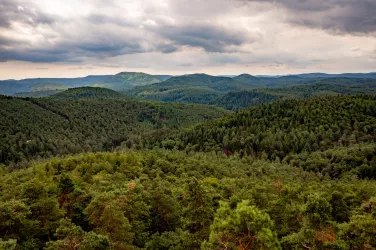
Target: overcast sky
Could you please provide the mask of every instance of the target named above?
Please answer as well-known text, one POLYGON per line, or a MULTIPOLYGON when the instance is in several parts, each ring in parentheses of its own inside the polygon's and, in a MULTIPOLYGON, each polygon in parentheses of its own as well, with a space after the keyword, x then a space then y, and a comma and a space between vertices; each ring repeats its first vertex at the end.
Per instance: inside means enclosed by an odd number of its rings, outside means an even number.
POLYGON ((94 74, 113 74, 122 71, 140 71, 153 74, 180 74, 202 72, 217 75, 248 73, 257 75, 262 74, 282 74, 312 72, 338 73, 343 72, 367 72, 376 71, 376 0, 184 0, 4 0, 0 0, 0 79, 17 79, 33 77, 73 77, 94 74))

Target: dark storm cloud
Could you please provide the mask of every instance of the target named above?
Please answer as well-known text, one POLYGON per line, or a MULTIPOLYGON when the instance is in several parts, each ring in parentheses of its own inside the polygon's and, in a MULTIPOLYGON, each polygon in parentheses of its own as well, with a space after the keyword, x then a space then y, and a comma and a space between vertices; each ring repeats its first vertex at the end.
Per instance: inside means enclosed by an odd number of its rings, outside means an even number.
POLYGON ((38 9, 33 5, 27 1, 17 0, 0 0, 0 27, 9 27, 12 22, 18 22, 25 23, 30 25, 47 24, 53 23, 54 19, 49 15, 38 9))
POLYGON ((238 0, 246 3, 259 2, 270 3, 279 8, 282 8, 288 11, 287 21, 293 24, 314 28, 324 29, 333 33, 349 33, 357 35, 362 35, 374 33, 376 32, 376 0, 281 0, 277 1, 273 0, 238 0))
POLYGON ((160 44, 158 45, 156 50, 161 52, 165 54, 171 53, 175 52, 179 50, 179 47, 177 45, 169 43, 164 43, 166 44, 160 44))
MULTIPOLYGON (((0 61, 17 60, 36 62, 80 61, 81 59, 90 57, 101 58, 130 54, 151 52, 172 53, 180 50, 184 46, 201 48, 208 52, 230 52, 236 50, 237 46, 250 42, 244 32, 227 29, 219 25, 211 24, 181 22, 177 24, 171 25, 157 19, 158 23, 145 17, 141 20, 134 20, 128 19, 124 16, 111 16, 105 13, 93 13, 86 17, 72 21, 73 26, 81 27, 76 30, 64 29, 68 23, 57 18, 55 22, 50 21, 48 26, 56 35, 53 43, 49 43, 50 39, 42 34, 38 37, 43 37, 41 45, 32 44, 27 40, 17 40, 18 38, 10 36, 0 36, 0 61), (59 53, 66 50, 66 53, 59 53)), ((23 16, 26 6, 21 13, 16 13, 21 1, 13 2, 6 0, 2 5, 8 14, 6 20, 3 24, 7 24, 13 21, 23 22, 33 27, 38 25, 38 13, 33 16, 36 21, 29 23, 27 18, 23 16)), ((12 26, 6 28, 11 31, 12 26)), ((37 9, 33 12, 39 13, 37 9)))
POLYGON ((187 46, 203 48, 206 52, 224 52, 229 50, 229 46, 238 46, 242 44, 247 42, 251 42, 247 36, 242 32, 226 29, 220 26, 211 25, 189 24, 191 25, 187 25, 177 26, 166 26, 161 28, 158 33, 165 38, 172 41, 176 46, 187 46))
POLYGON ((11 50, 10 51, 0 50, 0 62, 8 61, 11 57, 11 60, 15 60, 33 62, 48 62, 46 63, 55 62, 71 61, 73 62, 72 58, 69 57, 68 51, 55 49, 53 50, 27 50, 23 51, 23 50, 19 51, 11 50))

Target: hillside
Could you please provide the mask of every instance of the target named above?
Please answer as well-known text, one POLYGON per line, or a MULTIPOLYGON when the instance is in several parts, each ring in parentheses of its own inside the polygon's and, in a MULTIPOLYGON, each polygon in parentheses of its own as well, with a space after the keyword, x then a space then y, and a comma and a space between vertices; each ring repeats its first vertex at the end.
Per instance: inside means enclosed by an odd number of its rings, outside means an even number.
POLYGON ((318 78, 293 76, 271 77, 257 77, 246 74, 243 74, 233 78, 223 77, 216 77, 203 74, 193 74, 173 77, 163 82, 144 86, 137 87, 124 91, 126 95, 134 96, 145 99, 169 102, 198 103, 219 105, 228 109, 234 110, 276 100, 290 98, 304 98, 316 96, 343 94, 373 93, 376 86, 376 80, 374 79, 337 77, 327 78, 316 77, 318 78), (247 92, 243 90, 255 90, 251 93, 247 92), (345 86, 342 90, 338 85, 345 86), (232 93, 241 91, 241 93, 232 93), (320 87, 312 87, 316 85, 320 87), (266 88, 270 90, 263 90, 266 88))
POLYGON ((138 86, 150 85, 151 84, 162 82, 157 76, 149 75, 144 73, 130 72, 122 72, 115 75, 111 76, 110 76, 100 81, 91 84, 92 87, 98 87, 107 88, 118 91, 123 91, 138 86))
MULTIPOLYGON (((107 75, 100 75, 96 76, 90 76, 75 78, 37 78, 18 80, 6 80, 0 81, 0 95, 12 95, 16 93, 27 92, 34 92, 36 87, 41 86, 66 86, 66 88, 71 87, 76 87, 87 86, 95 82, 99 81, 108 77, 107 75)), ((54 90, 51 88, 47 90, 54 90)), ((36 90, 39 91, 44 91, 42 90, 36 90)))
POLYGON ((168 75, 153 75, 163 81, 167 80, 172 77, 174 76, 168 75))
POLYGON ((188 75, 173 77, 163 82, 141 87, 137 87, 131 90, 124 92, 128 95, 136 96, 145 99, 172 102, 199 103, 203 103, 205 104, 210 103, 215 99, 231 91, 237 91, 247 89, 251 89, 251 87, 246 83, 237 82, 231 78, 223 77, 217 77, 204 74, 195 74, 191 75, 188 75))
POLYGON ((285 164, 256 161, 249 157, 240 158, 206 153, 187 154, 183 152, 156 150, 152 151, 132 151, 124 153, 87 153, 35 164, 29 168, 11 172, 0 171, 0 217, 3 222, 0 226, 1 244, 9 249, 25 249, 83 249, 222 249, 223 243, 237 249, 251 243, 254 249, 302 249, 302 245, 320 249, 362 249, 362 245, 375 246, 375 226, 376 182, 349 178, 332 181, 314 173, 308 173, 285 164))
POLYGON ((261 79, 251 75, 247 74, 242 74, 240 75, 233 78, 233 79, 237 81, 249 84, 252 88, 258 88, 267 87, 267 84, 261 79))
POLYGON ((8 164, 32 159, 39 157, 44 158, 59 155, 63 155, 84 152, 90 152, 110 150, 122 145, 128 147, 139 145, 143 137, 149 136, 156 139, 172 130, 191 125, 209 119, 217 118, 228 112, 221 109, 208 106, 175 104, 177 105, 140 102, 127 100, 107 99, 36 99, 30 98, 24 99, 0 96, 1 115, 0 126, 0 163, 8 164))
POLYGON ((334 74, 318 73, 314 73, 300 74, 296 76, 307 78, 319 78, 317 77, 326 78, 345 78, 343 77, 350 78, 361 78, 376 79, 376 73, 374 72, 370 72, 372 73, 352 73, 334 74))
POLYGON ((30 97, 35 98, 48 97, 61 92, 64 90, 44 90, 46 91, 42 91, 26 92, 21 92, 13 94, 12 96, 17 97, 30 97))
POLYGON ((258 88, 275 88, 288 87, 292 86, 305 84, 314 83, 317 81, 322 80, 322 78, 306 78, 295 76, 291 76, 269 77, 257 77, 246 74, 242 74, 242 75, 235 77, 234 79, 240 82, 247 83, 251 85, 253 89, 258 88))
POLYGON ((266 93, 269 91, 257 90, 252 91, 245 91, 231 92, 219 98, 212 103, 215 105, 230 110, 235 110, 233 111, 239 110, 250 107, 260 105, 264 103, 268 103, 283 99, 283 95, 278 95, 266 93))
POLYGON ((82 87, 78 88, 71 88, 65 91, 52 95, 51 98, 56 99, 80 99, 84 98, 97 99, 124 99, 126 96, 119 92, 110 89, 95 87, 82 87))
POLYGON ((50 90, 66 90, 68 88, 67 86, 63 84, 58 84, 58 83, 56 84, 42 84, 35 86, 30 89, 30 92, 49 91, 50 90))
POLYGON ((376 214, 376 95, 334 96, 309 99, 278 101, 230 114, 226 111, 205 105, 152 103, 127 100, 98 98, 101 94, 113 91, 96 88, 79 88, 66 91, 76 98, 76 94, 87 91, 96 93, 92 99, 17 98, 0 96, 1 111, 0 163, 0 249, 149 249, 222 249, 224 245, 232 249, 277 249, 356 249, 371 249, 376 246, 375 236, 376 214), (44 159, 55 155, 64 157, 44 159))
MULTIPOLYGON (((354 83, 349 86, 343 85, 320 83, 282 88, 276 88, 260 89, 249 91, 231 92, 212 103, 218 106, 231 110, 237 110, 258 105, 265 103, 268 103, 283 99, 299 99, 323 96, 340 95, 369 94, 376 94, 376 82, 374 83, 362 83, 358 84, 354 83)), ((327 82, 326 80, 322 82, 327 82)))
POLYGON ((370 78, 366 78, 366 76, 363 78, 358 75, 354 75, 354 77, 351 77, 351 74, 339 75, 334 75, 327 77, 315 77, 315 73, 314 75, 305 77, 305 76, 296 75, 273 77, 264 76, 262 77, 256 77, 244 74, 234 78, 238 81, 252 85, 253 85, 253 88, 281 88, 311 84, 333 84, 351 86, 366 87, 367 84, 375 85, 376 79, 372 79, 371 75, 370 73, 370 78))
MULTIPOLYGON (((209 122, 181 132, 162 142, 161 146, 168 148, 175 148, 188 151, 222 152, 228 155, 236 154, 241 155, 251 155, 257 158, 262 158, 274 160, 288 160, 293 154, 301 154, 327 150, 337 147, 346 147, 357 144, 370 143, 375 143, 376 137, 376 95, 362 95, 360 96, 340 96, 300 100, 286 100, 251 108, 223 118, 217 121, 209 122)), ((340 170, 334 170, 329 168, 321 170, 330 174, 340 170)), ((376 167, 372 176, 376 179, 376 167)), ((371 153, 369 160, 373 157, 371 153)))
POLYGON ((13 94, 13 96, 20 97, 32 97, 37 98, 50 96, 54 94, 56 94, 65 90, 69 87, 63 84, 41 84, 30 88, 29 91, 30 92, 21 92, 13 94))

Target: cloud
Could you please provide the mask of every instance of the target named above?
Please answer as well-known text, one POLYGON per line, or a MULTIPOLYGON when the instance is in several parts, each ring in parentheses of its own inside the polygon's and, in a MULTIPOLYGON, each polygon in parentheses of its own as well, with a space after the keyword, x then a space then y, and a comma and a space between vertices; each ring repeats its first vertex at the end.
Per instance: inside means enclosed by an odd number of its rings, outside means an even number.
POLYGON ((10 57, 13 60, 15 60, 33 62, 74 62, 74 59, 70 56, 66 50, 60 50, 54 49, 52 50, 36 50, 16 51, 12 50, 8 51, 1 50, 0 53, 0 62, 4 62, 9 60, 10 57))
POLYGON ((1 65, 13 65, 14 59, 20 64, 31 62, 35 64, 61 65, 78 66, 77 72, 92 69, 84 69, 85 64, 95 66, 97 70, 121 68, 165 71, 170 70, 181 73, 198 71, 225 74, 231 69, 233 73, 244 70, 258 69, 264 73, 267 68, 275 70, 305 70, 310 68, 314 71, 325 69, 342 71, 346 69, 363 70, 375 68, 375 46, 376 42, 375 19, 376 0, 198 0, 113 0, 109 1, 105 0, 0 0, 0 69, 3 75, 9 68, 2 70, 1 65))
POLYGON ((376 7, 376 0, 281 0, 277 1, 273 0, 238 0, 241 2, 250 4, 258 2, 259 3, 268 3, 275 8, 279 8, 287 11, 285 20, 291 24, 313 28, 322 29, 334 34, 368 35, 376 35, 376 17, 375 13, 376 7))
MULTIPOLYGON (((207 52, 216 53, 235 51, 243 44, 252 42, 246 31, 241 29, 234 29, 210 20, 212 16, 208 13, 209 20, 203 22, 199 20, 195 22, 189 21, 182 18, 176 8, 176 1, 170 1, 163 4, 163 0, 159 4, 152 1, 139 2, 130 0, 126 3, 119 1, 83 0, 80 7, 74 0, 71 4, 78 8, 76 13, 69 8, 70 0, 63 6, 59 6, 57 1, 51 0, 47 3, 54 7, 51 11, 37 0, 3 0, 0 4, 1 13, 0 20, 0 61, 15 60, 22 60, 36 62, 83 61, 90 57, 103 58, 138 53, 158 52, 163 53, 173 53, 188 47, 200 48, 207 52), (54 9, 59 7, 64 8, 59 12, 54 9)), ((198 8, 197 4, 194 8, 198 8)))
POLYGON ((164 38, 172 41, 175 46, 189 46, 193 47, 202 48, 208 52, 228 52, 231 46, 239 46, 245 43, 251 43, 253 42, 247 34, 243 31, 237 31, 233 29, 229 29, 222 27, 218 25, 206 24, 198 24, 193 23, 189 24, 170 26, 164 26, 160 28, 158 33, 164 38))
POLYGON ((2 0, 0 3, 0 27, 9 27, 13 22, 17 22, 24 23, 35 26, 41 24, 48 24, 54 22, 54 18, 51 16, 45 13, 39 9, 33 4, 29 1, 17 0, 2 0))

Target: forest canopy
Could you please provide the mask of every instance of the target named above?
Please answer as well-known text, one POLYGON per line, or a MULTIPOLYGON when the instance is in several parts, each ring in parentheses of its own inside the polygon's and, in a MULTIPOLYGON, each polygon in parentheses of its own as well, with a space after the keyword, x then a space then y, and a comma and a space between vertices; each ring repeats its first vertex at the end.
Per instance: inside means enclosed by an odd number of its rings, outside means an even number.
POLYGON ((0 249, 24 250, 30 249, 277 249, 376 249, 376 97, 372 95, 350 95, 282 100, 249 108, 234 113, 212 106, 192 104, 171 104, 131 100, 107 90, 82 88, 49 98, 18 98, 1 96, 1 123, 0 206, 0 249))

